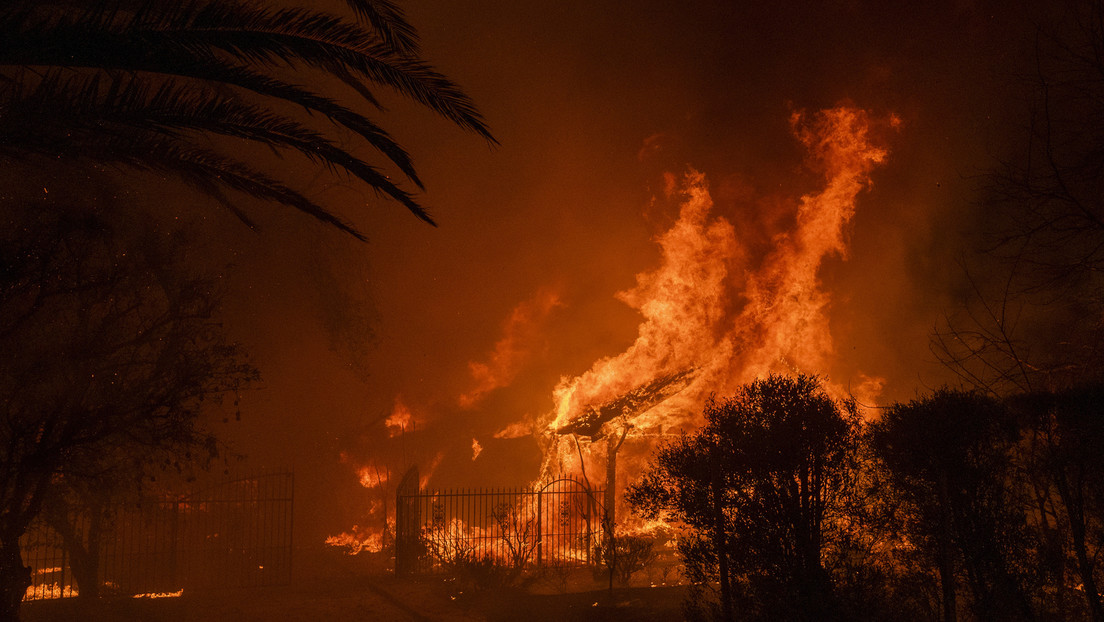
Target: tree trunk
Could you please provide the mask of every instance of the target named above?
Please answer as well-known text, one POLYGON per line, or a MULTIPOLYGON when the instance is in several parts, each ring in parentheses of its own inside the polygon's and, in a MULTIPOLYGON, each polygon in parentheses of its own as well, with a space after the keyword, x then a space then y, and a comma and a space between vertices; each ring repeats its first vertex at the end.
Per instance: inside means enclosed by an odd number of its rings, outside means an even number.
POLYGON ((20 606, 27 589, 31 584, 31 567, 24 566, 19 545, 20 530, 12 529, 6 529, 0 536, 0 620, 13 622, 19 619, 20 606))
MULTIPOLYGON (((1093 565, 1087 553, 1083 493, 1081 489, 1072 487, 1066 477, 1066 473, 1058 466, 1054 474, 1054 481, 1066 510, 1083 589, 1090 612, 1091 618, 1094 622, 1104 622, 1104 609, 1095 582, 1093 565)), ((1081 486, 1079 481, 1073 486, 1081 486)))
POLYGON ((606 478, 604 495, 605 513, 605 517, 607 536, 612 536, 614 527, 616 523, 616 455, 620 444, 615 442, 612 435, 608 438, 607 445, 606 478))
POLYGON ((612 590, 614 573, 618 563, 617 552, 616 527, 617 523, 616 508, 617 497, 616 478, 616 456, 628 433, 630 427, 626 426, 621 429, 619 437, 615 442, 615 435, 611 430, 607 439, 606 486, 604 497, 605 507, 605 528, 607 548, 606 554, 609 567, 609 589, 612 590))
POLYGON ((100 544, 102 529, 102 514, 100 508, 92 508, 87 533, 82 533, 70 519, 69 514, 63 509, 57 514, 48 515, 47 521, 51 528, 62 537, 64 547, 68 553, 69 566, 77 585, 79 598, 94 599, 100 596, 99 564, 100 556, 100 544))
POLYGON ((949 486, 946 473, 940 473, 939 482, 941 525, 939 563, 939 572, 942 591, 943 613, 943 622, 957 622, 957 607, 955 591, 955 583, 952 553, 952 530, 949 500, 949 486))
POLYGON ((731 587, 728 564, 723 499, 723 489, 720 476, 717 472, 718 467, 713 460, 711 484, 714 510, 714 525, 713 534, 714 546, 717 553, 719 566, 722 613, 723 619, 727 622, 734 619, 733 614, 731 587))
POLYGON ((611 430, 607 438, 606 485, 604 497, 607 522, 611 532, 616 523, 616 503, 617 499, 616 476, 616 456, 628 433, 630 427, 624 426, 618 436, 611 430))

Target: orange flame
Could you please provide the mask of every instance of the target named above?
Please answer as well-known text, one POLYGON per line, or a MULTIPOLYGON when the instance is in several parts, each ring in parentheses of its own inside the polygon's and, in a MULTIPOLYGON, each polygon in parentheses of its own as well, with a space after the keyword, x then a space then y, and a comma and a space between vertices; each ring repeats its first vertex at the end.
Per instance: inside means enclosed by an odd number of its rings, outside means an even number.
POLYGON ((397 436, 407 431, 410 431, 419 424, 424 422, 420 418, 416 418, 414 414, 406 405, 400 396, 396 396, 394 406, 392 412, 385 420, 385 424, 391 437, 397 436))
MULTIPOLYGON (((544 463, 541 476, 580 475, 584 480, 604 466, 610 445, 621 450, 617 489, 622 489, 655 443, 656 438, 700 425, 701 407, 710 392, 725 393, 771 371, 824 373, 836 361, 828 317, 831 298, 818 277, 823 262, 830 257, 846 258, 848 228, 855 213, 857 196, 871 185, 870 173, 887 159, 887 151, 871 137, 872 127, 900 125, 895 116, 879 121, 863 110, 842 106, 811 114, 795 113, 790 118, 792 132, 808 151, 808 168, 822 177, 821 190, 799 197, 792 227, 775 234, 766 257, 754 258, 729 220, 716 214, 704 174, 693 171, 680 180, 669 174, 665 192, 681 201, 677 220, 657 240, 661 259, 656 269, 637 275, 635 286, 616 295, 643 316, 636 339, 623 353, 598 360, 580 376, 562 379, 553 390, 554 409, 543 418, 514 422, 493 435, 497 440, 543 431, 544 463), (602 434, 591 437, 555 433, 589 411, 663 376, 675 376, 692 369, 684 389, 650 408, 617 418, 609 442, 597 442, 602 434)), ((459 397, 460 406, 471 409, 493 390, 510 384, 533 353, 540 326, 561 302, 556 290, 542 290, 516 307, 504 323, 502 335, 485 362, 469 362, 473 386, 459 397)), ((380 549, 383 533, 355 529, 326 541, 353 551, 380 549)), ((420 422, 398 397, 387 424, 392 436, 420 422)), ((858 373, 861 380, 855 394, 867 403, 874 403, 884 381, 858 373)), ((619 523, 622 533, 653 532, 659 522, 619 523)), ((424 487, 444 457, 440 452, 423 468, 420 485, 424 487)), ((365 487, 375 483, 366 468, 359 473, 365 487)), ((472 461, 480 456, 481 444, 472 438, 472 461)), ((842 395, 845 390, 828 382, 829 391, 842 395)))
POLYGON ((351 532, 344 532, 338 535, 328 537, 325 541, 326 545, 345 549, 348 555, 356 555, 363 552, 374 553, 382 551, 384 547, 384 535, 382 531, 369 532, 361 530, 358 525, 354 525, 351 532))
POLYGON ((492 436, 496 439, 511 439, 531 435, 533 431, 532 425, 526 421, 512 423, 497 432, 492 436))
MULTIPOLYGON (((582 375, 561 381, 553 393, 555 406, 548 418, 547 431, 559 429, 586 411, 660 376, 693 367, 697 372, 687 389, 646 411, 632 414, 620 423, 638 438, 666 434, 700 424, 700 407, 710 392, 725 393, 758 376, 775 371, 824 373, 834 353, 827 313, 831 300, 817 273, 828 257, 846 257, 846 237, 859 193, 870 186, 870 172, 885 160, 888 153, 869 136, 874 123, 866 111, 843 106, 808 115, 796 113, 791 116, 791 130, 808 151, 810 169, 823 175, 822 190, 801 197, 793 228, 773 237, 773 250, 757 265, 753 266, 730 221, 712 214, 713 203, 703 174, 687 173, 681 185, 668 188, 682 197, 678 220, 656 240, 662 253, 658 269, 638 275, 636 287, 617 295, 644 316, 634 343, 619 355, 598 360, 582 375)), ((592 472, 593 463, 604 464, 605 443, 595 452, 586 439, 553 438, 542 475, 579 469, 592 472)), ((866 377, 863 399, 875 399, 881 380, 866 377)), ((885 124, 895 128, 900 122, 892 116, 885 124)), ((830 386, 830 390, 842 394, 842 388, 830 386)))

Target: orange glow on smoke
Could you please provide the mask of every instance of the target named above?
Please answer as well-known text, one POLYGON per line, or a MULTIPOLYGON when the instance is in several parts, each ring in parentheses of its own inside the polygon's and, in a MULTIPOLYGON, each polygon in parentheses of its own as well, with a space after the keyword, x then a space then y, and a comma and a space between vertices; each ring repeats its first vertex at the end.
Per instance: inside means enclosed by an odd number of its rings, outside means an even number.
POLYGON ((540 330, 551 312, 562 305, 559 292, 553 289, 546 288, 539 291, 531 298, 517 305, 504 323, 502 335, 486 362, 470 361, 469 366, 473 382, 473 387, 459 397, 459 404, 465 408, 472 408, 490 391, 510 384, 523 364, 527 361, 542 338, 540 330))

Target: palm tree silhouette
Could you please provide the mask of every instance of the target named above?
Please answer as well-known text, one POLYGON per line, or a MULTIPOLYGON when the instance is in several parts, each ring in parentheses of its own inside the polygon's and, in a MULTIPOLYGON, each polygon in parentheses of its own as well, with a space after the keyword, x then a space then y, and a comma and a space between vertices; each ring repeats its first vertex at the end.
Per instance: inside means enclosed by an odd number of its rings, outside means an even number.
POLYGON ((364 236, 349 223, 281 181, 229 153, 223 135, 268 147, 278 154, 297 152, 330 170, 352 176, 433 224, 424 206, 383 171, 334 140, 330 134, 352 132, 419 189, 423 188, 409 155, 372 119, 322 92, 302 85, 339 81, 355 90, 368 106, 382 112, 374 90, 386 88, 495 143, 480 113, 460 88, 420 58, 416 33, 398 8, 388 0, 345 0, 353 15, 344 17, 303 8, 276 8, 251 0, 9 0, 0 11, 0 160, 25 161, 35 157, 131 167, 175 175, 219 201, 251 227, 254 222, 224 192, 229 190, 290 206, 364 240, 364 236), (323 132, 287 112, 298 109, 328 121, 323 132))

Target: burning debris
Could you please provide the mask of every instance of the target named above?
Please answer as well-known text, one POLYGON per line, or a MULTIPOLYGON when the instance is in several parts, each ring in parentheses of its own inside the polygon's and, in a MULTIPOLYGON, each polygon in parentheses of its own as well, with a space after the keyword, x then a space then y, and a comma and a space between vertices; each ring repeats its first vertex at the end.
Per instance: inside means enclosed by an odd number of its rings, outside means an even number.
POLYGON ((689 386, 697 370, 693 367, 677 372, 664 375, 637 387, 608 402, 596 407, 588 407, 581 415, 554 431, 560 435, 573 434, 594 439, 602 437, 607 431, 602 429, 607 423, 619 417, 629 418, 638 416, 689 386))
MULTIPOLYGON (((697 369, 689 368, 685 370, 662 376, 633 389, 615 399, 600 406, 587 408, 584 413, 566 425, 556 430, 556 434, 588 437, 591 441, 606 437, 606 475, 604 504, 607 522, 611 527, 616 524, 617 456, 631 428, 628 420, 639 416, 689 386, 697 369), (619 430, 615 430, 613 425, 607 425, 616 421, 623 421, 619 430)), ((580 465, 585 480, 586 475, 581 446, 576 438, 576 448, 579 453, 580 465)))

